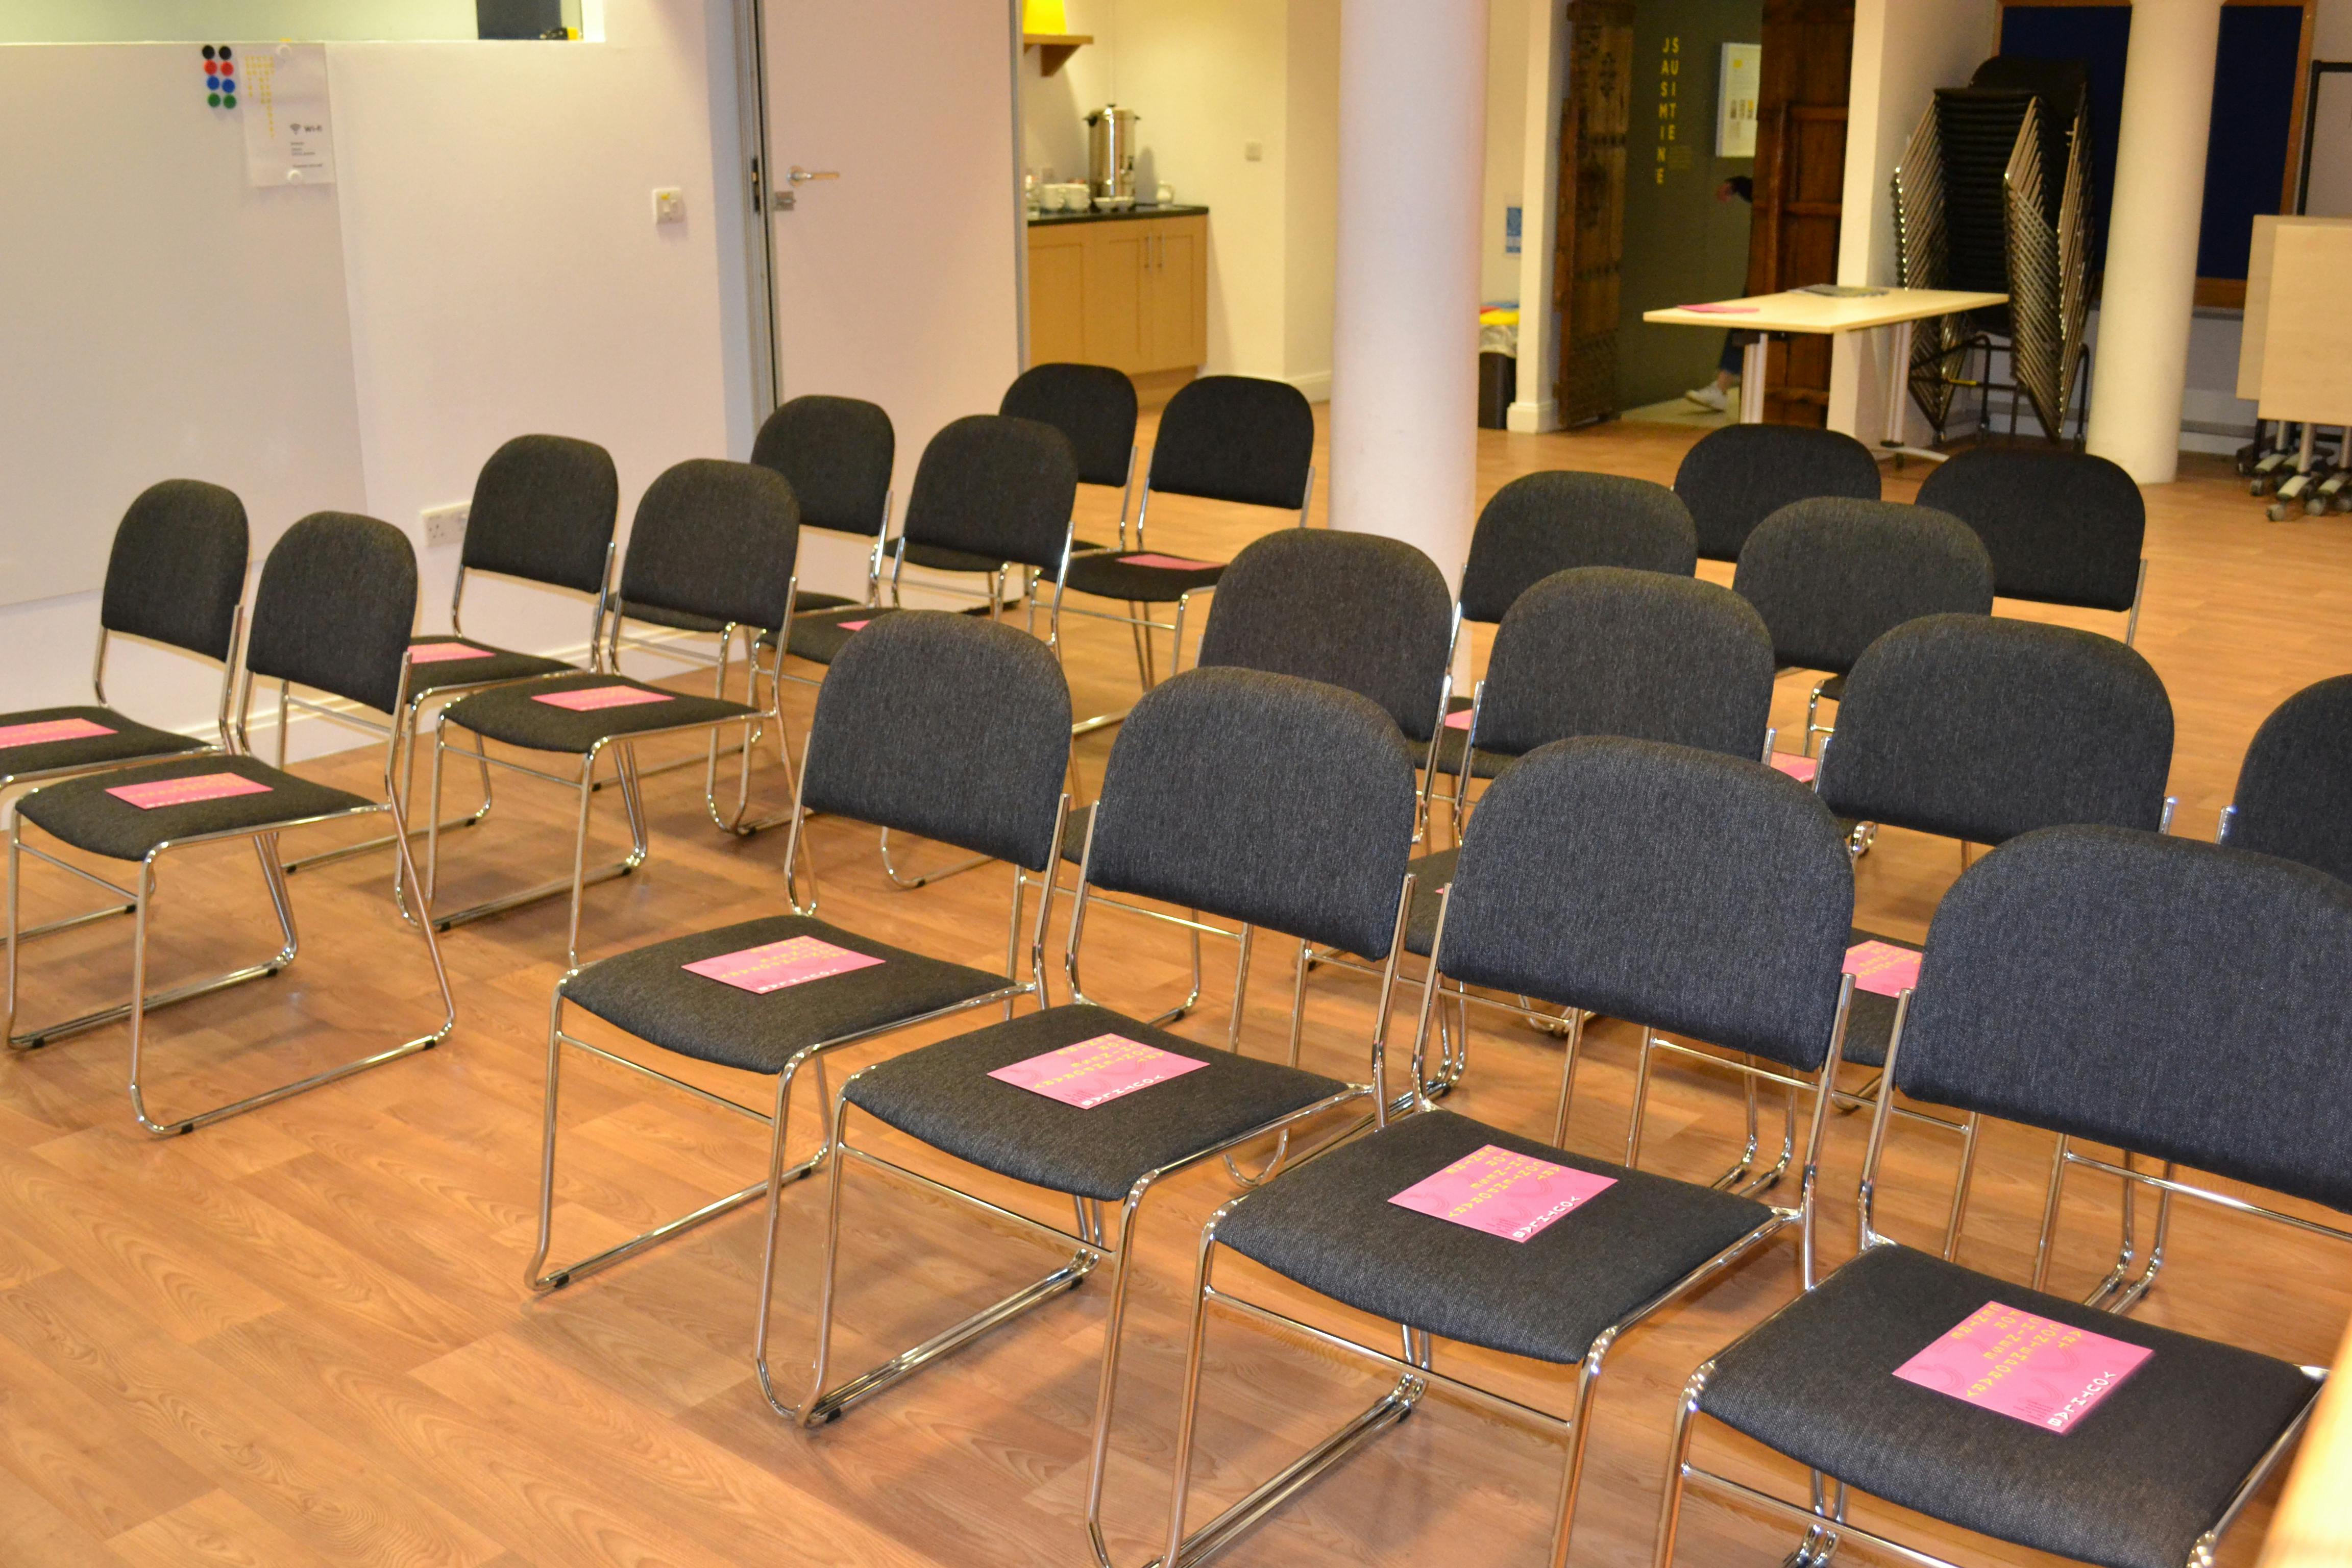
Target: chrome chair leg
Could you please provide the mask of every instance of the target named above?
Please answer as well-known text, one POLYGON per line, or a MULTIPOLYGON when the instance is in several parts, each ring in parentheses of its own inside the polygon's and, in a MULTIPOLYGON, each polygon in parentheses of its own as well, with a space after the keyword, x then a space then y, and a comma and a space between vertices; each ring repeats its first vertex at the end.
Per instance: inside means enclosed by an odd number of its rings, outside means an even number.
POLYGON ((898 870, 892 860, 890 849, 890 830, 886 827, 879 830, 879 857, 887 877, 894 888, 903 891, 911 891, 989 864, 992 858, 986 856, 976 856, 943 868, 908 879, 898 870))

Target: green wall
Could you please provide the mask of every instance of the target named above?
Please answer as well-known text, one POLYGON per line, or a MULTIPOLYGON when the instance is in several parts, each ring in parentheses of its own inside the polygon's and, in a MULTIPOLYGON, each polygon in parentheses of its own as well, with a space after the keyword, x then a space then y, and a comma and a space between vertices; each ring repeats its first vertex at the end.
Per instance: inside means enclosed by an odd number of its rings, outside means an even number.
POLYGON ((1709 330, 1648 325, 1639 318, 1647 310, 1738 296, 1746 291, 1750 208, 1738 199, 1717 203, 1714 192, 1726 178, 1753 174, 1755 160, 1714 157, 1720 45, 1760 39, 1762 0, 1637 0, 1627 154, 1621 329, 1618 339, 1618 391, 1622 409, 1656 403, 1712 380, 1723 345, 1722 334, 1709 330), (1673 106, 1672 119, 1659 116, 1661 102, 1673 106))

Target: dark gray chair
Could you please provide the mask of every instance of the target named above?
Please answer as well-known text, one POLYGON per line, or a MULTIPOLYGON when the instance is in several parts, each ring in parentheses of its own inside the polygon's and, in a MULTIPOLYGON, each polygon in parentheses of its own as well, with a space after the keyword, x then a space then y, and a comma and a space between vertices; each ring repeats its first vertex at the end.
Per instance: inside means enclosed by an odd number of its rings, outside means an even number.
MULTIPOLYGON (((1138 400, 1135 385, 1124 372, 1104 365, 1053 363, 1032 366, 1013 382, 1000 403, 999 414, 1042 422, 1062 431, 1073 447, 1080 483, 1120 489, 1118 549, 1126 548, 1137 451, 1138 400)), ((1073 555, 1111 548, 1096 542, 1073 539, 1073 555)), ((1034 605, 1033 574, 1028 602, 1034 605)))
MULTIPOLYGON (((1183 628, 1192 596, 1216 588, 1224 564, 1151 552, 1145 531, 1154 495, 1187 496, 1292 511, 1297 526, 1306 526, 1315 484, 1313 414, 1305 395, 1286 383, 1245 376, 1216 375, 1199 378, 1181 388, 1162 409, 1135 521, 1133 552, 1120 548, 1072 557, 1068 571, 1048 573, 1076 595, 1126 602, 1127 615, 1072 606, 1068 612, 1129 626, 1136 637, 1139 681, 1149 690, 1157 679, 1151 637, 1158 630, 1171 634, 1171 674, 1183 668, 1183 628), (1161 623, 1150 616, 1153 605, 1174 605, 1172 622, 1161 623)), ((1081 731, 1118 721, 1112 713, 1081 721, 1081 731)))
POLYGON ((1822 1563, 1841 1542, 1930 1559, 1845 1519, 1848 1487, 1981 1535, 2109 1568, 2208 1566, 2236 1514, 2290 1449, 2320 1389, 2324 1371, 2130 1320, 2046 1290, 2065 1175, 2075 1167, 2349 1241, 2352 1232, 2195 1185, 2182 1166, 2342 1211, 2352 1207, 2352 1029, 2343 1005, 2343 975, 2352 972, 2352 889, 2307 868, 2212 846, 2113 827, 2058 827, 2015 841, 1974 867, 1943 900, 1878 1100, 1861 1190, 1864 1251, 1826 1280, 1697 1368, 1677 1413, 1654 1563, 1670 1564, 1686 1488, 1804 1528, 1803 1560, 1822 1563), (1896 1090, 1918 1101, 2053 1131, 2059 1141, 2031 1288, 1900 1245, 1875 1229, 1879 1157, 1896 1090), (1896 1370, 1992 1302, 2151 1352, 2085 1413, 2023 1421, 1898 1376, 1896 1370), (1691 1458, 1701 1415, 1814 1470, 1810 1508, 1707 1472, 1691 1458), (2080 1151, 2078 1139, 2137 1152, 2161 1173, 2080 1151))
POLYGON ((773 722, 788 778, 792 767, 773 682, 765 710, 723 698, 682 695, 618 674, 620 619, 649 611, 697 617, 720 626, 722 649, 739 627, 751 637, 791 623, 799 519, 790 485, 769 468, 713 459, 689 459, 663 472, 639 502, 622 570, 604 669, 497 686, 443 708, 436 720, 424 897, 429 907, 437 899, 441 783, 453 727, 476 737, 474 757, 491 765, 578 789, 572 875, 454 911, 434 910, 431 921, 442 931, 569 891, 567 965, 576 965, 581 907, 584 888, 634 871, 650 851, 635 748, 641 740, 708 731, 705 807, 721 831, 750 834, 775 821, 749 822, 751 756, 760 725, 773 722), (608 749, 614 753, 632 846, 625 859, 593 873, 587 868, 588 833, 597 766, 608 749), (743 728, 738 801, 722 816, 716 795, 719 729, 740 723, 743 728), (579 759, 570 779, 483 752, 479 741, 579 759))
MULTIPOLYGON (((779 1412, 813 1427, 1022 1312, 1077 1285, 1106 1259, 1114 1259, 1089 1462, 1087 1515, 1097 1553, 1105 1552, 1100 1508, 1140 1204, 1170 1175, 1222 1155, 1240 1180, 1265 1180, 1289 1155, 1291 1133, 1346 1108, 1375 1121, 1386 1114, 1385 1035, 1415 810, 1412 762, 1391 720, 1369 700, 1322 684, 1236 668, 1185 671, 1140 699, 1114 743, 1096 812, 1065 954, 1073 1002, 917 1050, 860 1071, 843 1086, 833 1114, 835 1149, 813 1378, 797 1405, 784 1404, 770 1383, 764 1322, 760 1350, 761 1382, 779 1412), (1065 1266, 901 1356, 848 1381, 833 1380, 828 1359, 837 1301, 842 1194, 851 1163, 907 1177, 907 1168, 849 1139, 851 1110, 968 1163, 1071 1200, 1074 1227, 1028 1226, 1071 1255, 1065 1266), (1241 955, 1230 1022, 1222 1046, 1196 1043, 1099 1005, 1082 989, 1080 957, 1088 911, 1102 891, 1139 896, 1238 922, 1241 955), (1306 943, 1334 942, 1381 957, 1388 966, 1370 1044, 1369 1080, 1346 1082, 1298 1066, 1305 969, 1298 970, 1286 1060, 1269 1061, 1242 1052, 1240 1032, 1251 938, 1260 929, 1306 943), (1183 1060, 1179 1075, 1083 1109, 992 1075, 1105 1035, 1183 1060), (1254 1179, 1232 1167, 1234 1152, 1273 1140, 1273 1158, 1254 1179)), ((956 1187, 927 1176, 914 1178, 927 1192, 963 1196, 956 1187)), ((986 1215, 1004 1215, 999 1205, 968 1198, 986 1215)))
MULTIPOLYGON (((134 499, 116 530, 101 597, 92 680, 94 704, 27 710, 0 715, 0 815, 8 812, 7 797, 18 788, 129 763, 216 752, 228 745, 248 547, 247 518, 234 492, 203 481, 175 479, 153 485, 134 499), (223 668, 214 742, 142 724, 110 705, 103 689, 109 642, 117 634, 159 642, 214 661, 223 668)), ((21 941, 131 910, 125 903, 18 931, 21 941)))
MULTIPOLYGON (((1640 741, 1588 737, 1542 747, 1496 783, 1471 825, 1445 903, 1433 969, 1460 981, 1636 1021, 1645 1031, 1633 1150, 1622 1165, 1591 1159, 1424 1104, 1218 1209, 1202 1233, 1175 1457, 1176 1493, 1161 1562, 1180 1562, 1251 1521, 1412 1411, 1431 1386, 1491 1398, 1489 1391, 1433 1368, 1438 1337, 1578 1371, 1571 1417, 1553 1423, 1569 1447, 1549 1563, 1566 1562, 1596 1385, 1610 1351, 1628 1331, 1793 1227, 1803 1279, 1814 1278, 1817 1163, 1851 984, 1839 973, 1853 879, 1833 819, 1801 786, 1759 763, 1640 741), (1184 1511, 1211 1301, 1297 1329, 1397 1378, 1396 1384, 1317 1448, 1188 1536, 1184 1511), (1749 1195, 1773 1178, 1738 1166, 1709 1185, 1638 1170, 1638 1139, 1651 1042, 1661 1028, 1705 1039, 1738 1056, 1689 1055, 1815 1098, 1796 1205, 1771 1206, 1749 1195), (1535 1234, 1495 1235, 1391 1200, 1457 1163, 1489 1152, 1601 1179, 1606 1188, 1535 1234), (1221 1250, 1232 1250, 1320 1295, 1402 1327, 1403 1355, 1387 1354, 1238 1294, 1215 1276, 1221 1250)), ((1423 1079, 1433 987, 1425 992, 1415 1040, 1416 1081, 1423 1079)))
MULTIPOLYGON (((519 652, 471 638, 463 632, 462 604, 469 574, 487 574, 586 595, 592 605, 588 668, 599 665, 609 603, 618 498, 617 476, 609 452, 591 442, 547 434, 513 437, 495 450, 479 473, 471 503, 451 602, 452 635, 415 637, 407 705, 393 718, 400 822, 409 833, 415 740, 425 706, 505 683, 574 672, 579 667, 564 660, 519 652)), ((378 733, 373 722, 294 695, 280 682, 278 766, 284 767, 288 707, 378 733)), ((288 873, 385 847, 387 837, 337 847, 287 863, 288 873)), ((472 813, 442 825, 445 830, 480 824, 491 809, 491 780, 487 763, 478 763, 482 804, 472 813)))
POLYGON ((1833 496, 1874 501, 1881 498, 1880 469, 1870 449, 1849 435, 1820 428, 1759 424, 1729 426, 1711 432, 1693 446, 1679 467, 1674 488, 1687 506, 1696 524, 1698 554, 1706 559, 1737 563, 1751 531, 1769 516, 1794 500, 1833 496))
POLYGON ((2117 612, 2127 616, 2123 640, 2129 646, 2135 638, 2147 566, 2143 550, 2147 506, 2138 487, 2118 465, 2096 455, 2049 448, 1979 447, 1960 453, 1933 470, 1919 490, 1917 503, 1957 516, 1979 533, 1991 559, 1997 595, 2020 600, 2117 612))
MULTIPOLYGON (((455 1026, 454 1003, 433 931, 419 925, 437 984, 444 1017, 434 1032, 347 1063, 186 1116, 157 1119, 148 1109, 144 1079, 147 1012, 282 972, 297 956, 298 937, 278 849, 282 832, 396 809, 394 743, 384 750, 382 798, 372 798, 309 781, 253 758, 245 736, 254 685, 259 679, 296 684, 393 716, 406 703, 417 580, 414 550, 402 531, 374 519, 323 511, 299 521, 270 550, 257 589, 227 749, 67 779, 21 795, 8 837, 8 1042, 26 1050, 120 1019, 129 1019, 129 1096, 140 1126, 157 1136, 182 1133, 433 1047, 455 1026), (21 862, 27 856, 104 888, 131 905, 135 916, 130 1000, 63 1022, 18 1033, 21 862), (148 978, 148 932, 159 864, 167 852, 239 838, 252 840, 281 933, 280 951, 260 963, 151 993, 148 978), (128 889, 25 841, 28 822, 68 848, 138 868, 128 889)), ((392 835, 403 877, 414 886, 415 870, 404 834, 392 835)), ((226 509, 215 514, 223 536, 229 532, 226 509)), ((242 517, 234 530, 241 555, 242 517)))
POLYGON ((2242 765, 2233 801, 2221 816, 2219 838, 2230 846, 2296 861, 2352 882, 2352 675, 2320 680, 2290 697, 2259 727, 2242 765))
MULTIPOLYGON (((879 565, 892 510, 892 478, 895 460, 895 431, 887 411, 871 401, 809 394, 782 403, 765 419, 755 439, 749 461, 779 473, 790 484, 801 510, 801 525, 847 534, 871 542, 862 599, 803 590, 795 600, 800 615, 877 602, 879 565)), ((772 631, 764 646, 772 650, 772 631)))
POLYGON ((1814 738, 1832 731, 1816 721, 1821 701, 1841 700, 1844 674, 1879 635, 1918 616, 1946 613, 1989 615, 1993 604, 1993 569, 1981 541, 1958 520, 1920 506, 1825 498, 1791 503, 1760 521, 1741 551, 1733 589, 1757 606, 1772 636, 1775 657, 1781 667, 1828 672, 1809 695, 1804 754, 1812 755, 1814 738))
MULTIPOLYGON (((819 691, 794 811, 784 889, 792 911, 674 939, 571 970, 555 985, 551 1009, 538 1236, 525 1279, 535 1292, 560 1289, 761 1196, 769 1201, 762 1280, 772 1279, 781 1187, 819 1168, 835 1146, 831 1137, 811 1156, 787 1168, 785 1147, 793 1089, 802 1069, 814 1067, 824 1105, 824 1053, 966 1010, 1035 994, 1042 1005, 1045 900, 1030 933, 1031 979, 1019 979, 1024 888, 1049 876, 1066 798, 1060 791, 1069 749, 1069 693, 1056 661, 1034 639, 1013 628, 935 611, 895 615, 847 647, 819 691), (770 1123, 772 1153, 763 1180, 595 1254, 550 1269, 563 1046, 634 1068, 770 1123), (792 868, 809 817, 821 812, 922 833, 1015 866, 1004 970, 998 973, 882 942, 818 919, 814 879, 803 903, 792 868), (578 1009, 660 1050, 774 1079, 772 1109, 739 1104, 567 1031, 566 1007, 578 1009), (857 966, 759 992, 688 970, 689 965, 784 944, 820 945, 857 966)), ((768 1312, 764 1290, 759 1314, 763 1343, 768 1312)))

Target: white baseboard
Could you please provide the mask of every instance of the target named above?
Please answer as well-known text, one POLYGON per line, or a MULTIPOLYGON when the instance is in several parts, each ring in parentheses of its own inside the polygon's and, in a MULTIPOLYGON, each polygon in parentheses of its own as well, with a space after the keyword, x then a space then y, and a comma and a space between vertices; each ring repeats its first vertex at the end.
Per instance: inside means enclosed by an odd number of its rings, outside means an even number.
POLYGON ((1556 400, 1545 399, 1534 402, 1515 401, 1508 405, 1507 412, 1507 428, 1513 433, 1544 433, 1557 430, 1559 426, 1558 405, 1556 400))
POLYGON ((1286 376, 1282 379, 1300 391, 1310 403, 1328 403, 1331 398, 1332 374, 1327 371, 1305 375, 1286 376))

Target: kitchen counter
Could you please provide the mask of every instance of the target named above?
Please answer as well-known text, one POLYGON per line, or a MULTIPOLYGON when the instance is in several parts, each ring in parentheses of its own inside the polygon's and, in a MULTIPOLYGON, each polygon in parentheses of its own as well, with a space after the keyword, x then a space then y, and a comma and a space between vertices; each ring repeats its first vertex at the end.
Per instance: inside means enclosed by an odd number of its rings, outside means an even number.
POLYGON ((1026 219, 1030 226, 1050 226, 1066 225, 1205 216, 1210 210, 1206 205, 1170 204, 1163 205, 1139 205, 1121 210, 1091 209, 1085 212, 1042 212, 1026 219))

